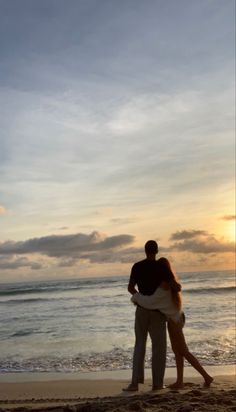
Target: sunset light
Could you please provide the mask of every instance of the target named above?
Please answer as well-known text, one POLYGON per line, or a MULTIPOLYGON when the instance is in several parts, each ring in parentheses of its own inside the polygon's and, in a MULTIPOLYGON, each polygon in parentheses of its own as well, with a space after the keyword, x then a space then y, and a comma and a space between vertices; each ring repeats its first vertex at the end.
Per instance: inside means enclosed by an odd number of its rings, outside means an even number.
POLYGON ((0 411, 123 412, 131 411, 212 412, 236 411, 235 384, 235 182, 235 0, 0 0, 0 340, 0 411))
POLYGON ((234 27, 233 2, 188 1, 110 1, 39 1, 3 1, 0 19, 4 34, 1 38, 1 55, 4 65, 0 74, 1 88, 0 152, 1 168, 0 218, 1 228, 0 251, 0 281, 9 280, 98 276, 110 276, 129 273, 131 263, 143 255, 143 245, 147 239, 157 239, 161 252, 174 261, 176 270, 209 270, 234 268, 234 222, 231 214, 234 207, 235 188, 234 27))
POLYGON ((236 226, 235 221, 233 222, 228 226, 230 226, 229 229, 229 239, 233 240, 235 243, 236 237, 236 226))

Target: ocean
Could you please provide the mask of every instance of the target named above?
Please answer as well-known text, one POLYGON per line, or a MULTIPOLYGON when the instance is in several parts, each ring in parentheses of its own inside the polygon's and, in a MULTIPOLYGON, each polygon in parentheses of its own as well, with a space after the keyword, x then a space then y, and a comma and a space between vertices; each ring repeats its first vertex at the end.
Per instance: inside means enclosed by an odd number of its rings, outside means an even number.
MULTIPOLYGON (((103 371, 131 369, 134 340, 134 321, 135 307, 130 301, 130 296, 127 291, 128 277, 120 276, 103 278, 43 281, 37 282, 0 284, 0 372, 78 372, 103 371)), ((182 284, 184 309, 186 316, 185 336, 190 349, 204 365, 229 365, 235 363, 235 280, 234 271, 215 271, 211 272, 178 273, 178 276, 182 284)), ((175 366, 173 355, 168 342, 167 367, 175 366)), ((151 351, 150 338, 147 345, 146 368, 150 367, 151 351)))

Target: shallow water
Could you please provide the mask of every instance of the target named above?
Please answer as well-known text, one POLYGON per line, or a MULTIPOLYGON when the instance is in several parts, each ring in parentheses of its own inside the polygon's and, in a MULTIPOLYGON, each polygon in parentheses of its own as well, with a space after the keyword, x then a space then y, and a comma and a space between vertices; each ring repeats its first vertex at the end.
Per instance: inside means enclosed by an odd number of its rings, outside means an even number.
MULTIPOLYGON (((66 372, 131 369, 134 338, 133 325, 135 307, 131 304, 127 289, 128 277, 119 277, 24 283, 0 284, 0 372, 30 371, 49 372, 59 371, 66 372)), ((183 288, 184 309, 187 320, 185 330, 185 336, 191 350, 204 364, 215 365, 232 364, 235 359, 235 288, 233 271, 221 271, 217 272, 193 273, 183 273, 179 275, 183 288)), ((174 366, 173 355, 169 347, 167 361, 167 366, 174 366)), ((150 367, 150 342, 148 342, 146 361, 150 367)))

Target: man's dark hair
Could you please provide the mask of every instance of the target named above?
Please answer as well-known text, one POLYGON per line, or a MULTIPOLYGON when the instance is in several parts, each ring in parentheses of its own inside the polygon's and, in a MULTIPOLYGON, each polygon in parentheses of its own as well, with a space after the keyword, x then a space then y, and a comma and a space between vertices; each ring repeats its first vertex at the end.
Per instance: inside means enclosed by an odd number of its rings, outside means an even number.
POLYGON ((153 240, 150 240, 146 242, 145 246, 145 250, 146 254, 154 254, 158 253, 158 246, 157 242, 153 240))

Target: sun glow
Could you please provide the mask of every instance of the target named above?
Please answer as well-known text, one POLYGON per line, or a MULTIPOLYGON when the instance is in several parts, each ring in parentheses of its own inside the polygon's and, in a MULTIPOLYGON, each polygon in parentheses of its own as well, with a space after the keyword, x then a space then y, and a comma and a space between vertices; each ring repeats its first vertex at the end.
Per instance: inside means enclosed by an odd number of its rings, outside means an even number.
POLYGON ((212 229, 212 233, 215 233, 216 237, 225 239, 225 241, 231 242, 235 242, 236 240, 236 220, 232 218, 228 220, 226 219, 221 219, 223 220, 216 225, 218 226, 212 229))
POLYGON ((235 242, 236 238, 236 222, 235 220, 231 222, 227 225, 227 227, 225 233, 230 240, 235 242))

